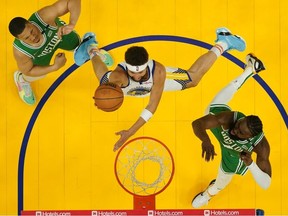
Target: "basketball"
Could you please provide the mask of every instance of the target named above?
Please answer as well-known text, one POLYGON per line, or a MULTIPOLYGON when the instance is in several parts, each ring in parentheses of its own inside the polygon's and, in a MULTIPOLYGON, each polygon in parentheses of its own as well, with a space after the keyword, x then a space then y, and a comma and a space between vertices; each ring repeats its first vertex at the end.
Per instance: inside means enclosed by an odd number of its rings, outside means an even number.
POLYGON ((97 106, 97 108, 106 112, 111 112, 117 110, 122 105, 124 98, 123 92, 119 86, 113 83, 107 83, 100 85, 96 90, 93 98, 95 102, 95 106, 97 106))

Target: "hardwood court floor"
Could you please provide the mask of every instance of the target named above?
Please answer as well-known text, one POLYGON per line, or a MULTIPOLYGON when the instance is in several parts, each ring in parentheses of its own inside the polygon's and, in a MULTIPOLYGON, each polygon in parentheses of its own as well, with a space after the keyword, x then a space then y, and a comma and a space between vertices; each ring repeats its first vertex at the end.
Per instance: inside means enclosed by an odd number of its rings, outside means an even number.
MULTIPOLYGON (((93 73, 91 63, 89 62, 75 71, 59 86, 48 100, 37 118, 28 143, 25 159, 24 182, 24 209, 131 209, 133 205, 131 196, 119 186, 114 175, 113 166, 116 154, 112 149, 118 138, 114 133, 120 130, 129 128, 138 117, 149 100, 145 99, 126 98, 122 106, 117 112, 104 113, 94 107, 92 97, 98 82, 93 73)), ((269 1, 265 0, 162 0, 154 1, 118 0, 106 1, 84 0, 82 4, 82 12, 76 30, 82 35, 88 31, 96 32, 101 47, 121 40, 140 36, 155 35, 168 35, 185 37, 214 44, 216 27, 225 26, 246 39, 247 49, 243 52, 231 51, 232 55, 244 61, 246 55, 251 51, 263 59, 267 69, 260 75, 283 105, 284 110, 288 110, 288 63, 288 2, 284 0, 269 1)), ((183 92, 165 93, 157 110, 151 121, 132 137, 149 136, 160 140, 168 146, 174 157, 176 166, 174 179, 166 190, 156 197, 158 209, 191 209, 191 199, 206 186, 216 175, 220 159, 219 144, 213 139, 218 155, 213 162, 207 163, 201 158, 201 145, 192 132, 191 122, 202 115, 204 110, 215 94, 231 80, 242 72, 242 69, 223 57, 219 59, 197 87, 183 92)), ((271 187, 265 191, 258 186, 250 173, 243 177, 235 176, 231 184, 209 203, 209 208, 263 208, 266 214, 281 215, 288 214, 288 188, 287 153, 288 149, 287 116, 280 113, 279 106, 256 80, 250 79, 237 94, 230 104, 233 109, 249 114, 259 115, 263 122, 266 136, 271 146, 272 182, 271 187)), ((0 60, 1 67, 0 94, 0 215, 17 214, 18 202, 18 165, 20 148, 27 125, 36 106, 27 106, 19 99, 13 79, 13 74, 17 67, 12 54, 12 37, 7 30, 8 23, 15 16, 29 17, 34 11, 54 2, 52 0, 40 1, 35 0, 27 1, 2 1, 0 29, 2 54, 0 60)), ((151 57, 168 66, 176 66, 187 69, 206 49, 193 45, 166 41, 148 41, 136 44, 146 47, 151 57)), ((65 52, 68 60, 64 68, 33 84, 38 103, 51 84, 73 63, 73 53, 65 52)), ((126 45, 110 51, 116 62, 122 61, 125 50, 131 45, 126 45)), ((64 20, 68 21, 70 16, 64 16, 64 20)))

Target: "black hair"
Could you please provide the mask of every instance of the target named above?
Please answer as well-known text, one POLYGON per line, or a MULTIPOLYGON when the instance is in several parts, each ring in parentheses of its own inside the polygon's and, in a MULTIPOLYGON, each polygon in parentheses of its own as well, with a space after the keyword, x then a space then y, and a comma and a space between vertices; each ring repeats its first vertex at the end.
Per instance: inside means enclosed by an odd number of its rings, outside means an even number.
POLYGON ((251 116, 246 116, 247 121, 247 125, 252 135, 255 136, 262 132, 263 130, 263 125, 259 117, 258 116, 250 115, 251 116))
POLYGON ((9 30, 11 34, 15 37, 17 37, 22 33, 25 28, 25 27, 28 22, 25 18, 20 17, 16 17, 12 19, 9 24, 9 30))
POLYGON ((126 63, 131 64, 129 65, 137 66, 142 65, 148 62, 149 55, 148 54, 148 53, 144 47, 135 46, 131 46, 133 47, 128 48, 126 52, 125 53, 125 59, 126 63))

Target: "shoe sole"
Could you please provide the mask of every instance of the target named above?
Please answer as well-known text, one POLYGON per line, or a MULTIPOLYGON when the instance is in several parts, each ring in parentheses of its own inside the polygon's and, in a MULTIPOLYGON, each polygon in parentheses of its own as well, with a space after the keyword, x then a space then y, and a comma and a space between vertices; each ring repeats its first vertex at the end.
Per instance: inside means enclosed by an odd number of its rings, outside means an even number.
MULTIPOLYGON (((203 193, 204 193, 204 191, 208 189, 211 185, 215 183, 216 179, 213 179, 209 184, 207 188, 203 191, 199 193, 196 195, 195 196, 192 201, 191 204, 193 207, 193 202, 196 198, 197 196, 203 193)), ((208 202, 209 202, 209 201, 208 200, 208 202)))
POLYGON ((255 72, 258 73, 266 69, 264 64, 260 59, 256 57, 257 56, 252 53, 250 53, 247 55, 248 59, 247 61, 246 59, 246 63, 248 66, 248 62, 250 57, 254 59, 255 61, 256 63, 256 61, 260 62, 261 66, 262 64, 262 69, 257 72, 255 69, 255 72))

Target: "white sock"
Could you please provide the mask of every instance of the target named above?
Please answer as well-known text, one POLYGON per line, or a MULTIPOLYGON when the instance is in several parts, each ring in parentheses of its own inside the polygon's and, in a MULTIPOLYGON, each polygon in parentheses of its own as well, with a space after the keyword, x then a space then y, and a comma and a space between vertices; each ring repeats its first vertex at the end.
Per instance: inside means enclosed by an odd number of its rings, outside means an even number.
POLYGON ((226 174, 219 168, 217 177, 215 182, 214 185, 210 186, 208 189, 209 196, 210 195, 215 195, 225 188, 230 182, 232 180, 233 174, 226 174))
POLYGON ((246 81, 248 79, 253 75, 253 72, 251 67, 246 67, 243 73, 231 82, 218 93, 215 97, 211 103, 212 104, 228 104, 228 102, 232 99, 234 95, 238 90, 246 81))
POLYGON ((26 82, 28 81, 24 80, 22 72, 18 77, 18 80, 21 82, 26 82))
POLYGON ((237 87, 238 85, 238 89, 245 83, 247 79, 248 79, 252 76, 254 75, 252 67, 246 67, 243 73, 234 80, 231 82, 234 82, 237 87))
POLYGON ((222 190, 218 188, 217 187, 214 183, 214 185, 210 186, 207 191, 208 191, 208 194, 212 196, 216 195, 217 194, 222 190))
POLYGON ((96 44, 92 44, 88 46, 87 51, 89 55, 90 59, 91 59, 96 55, 98 55, 99 49, 98 49, 96 44))
POLYGON ((223 52, 225 52, 228 48, 228 47, 227 43, 223 42, 224 41, 220 41, 218 42, 209 50, 215 53, 217 57, 221 56, 223 52))
POLYGON ((19 75, 19 81, 27 82, 30 83, 43 78, 47 76, 45 75, 44 75, 36 77, 26 76, 26 75, 22 73, 20 77, 19 75))

